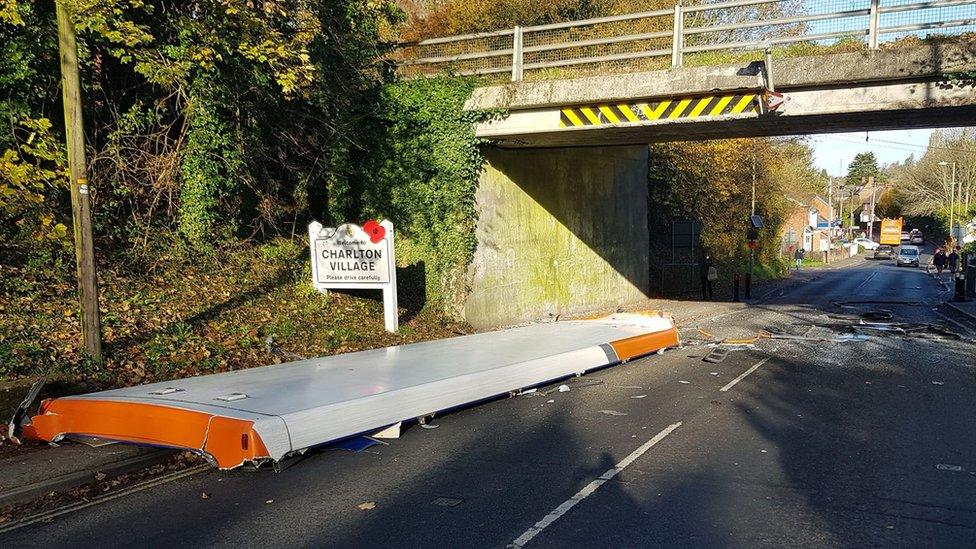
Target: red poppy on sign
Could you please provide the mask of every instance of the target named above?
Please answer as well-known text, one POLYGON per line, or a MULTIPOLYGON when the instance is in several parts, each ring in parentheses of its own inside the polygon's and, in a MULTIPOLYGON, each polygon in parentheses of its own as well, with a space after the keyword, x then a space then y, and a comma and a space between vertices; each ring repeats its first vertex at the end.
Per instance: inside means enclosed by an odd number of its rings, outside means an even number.
POLYGON ((362 225, 364 231, 370 236, 370 240, 374 243, 380 242, 385 236, 385 228, 378 222, 374 220, 370 220, 362 225))

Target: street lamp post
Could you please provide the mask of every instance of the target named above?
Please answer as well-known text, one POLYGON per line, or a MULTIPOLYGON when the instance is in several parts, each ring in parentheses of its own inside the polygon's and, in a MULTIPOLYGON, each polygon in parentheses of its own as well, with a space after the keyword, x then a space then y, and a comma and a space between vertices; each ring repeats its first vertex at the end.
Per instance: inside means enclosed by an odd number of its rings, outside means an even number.
MULTIPOLYGON (((956 195, 955 186, 956 163, 954 160, 951 164, 952 167, 951 172, 949 200, 949 226, 950 240, 954 243, 956 239, 954 232, 954 225, 955 193, 956 195)), ((945 173, 944 168, 951 163, 945 161, 941 161, 937 164, 943 167, 943 183, 945 178, 945 173)))

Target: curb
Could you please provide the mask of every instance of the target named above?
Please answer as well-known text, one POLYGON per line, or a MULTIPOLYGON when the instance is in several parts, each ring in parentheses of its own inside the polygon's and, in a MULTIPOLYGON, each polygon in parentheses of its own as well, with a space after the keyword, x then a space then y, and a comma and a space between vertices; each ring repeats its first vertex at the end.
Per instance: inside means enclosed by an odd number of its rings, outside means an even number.
POLYGON ((946 301, 944 304, 972 320, 972 321, 976 321, 976 315, 964 310, 950 302, 946 301))
POLYGON ((44 495, 57 491, 62 491, 94 482, 98 473, 103 473, 108 479, 157 464, 176 454, 175 450, 159 449, 115 462, 62 475, 0 493, 0 508, 31 502, 44 495))

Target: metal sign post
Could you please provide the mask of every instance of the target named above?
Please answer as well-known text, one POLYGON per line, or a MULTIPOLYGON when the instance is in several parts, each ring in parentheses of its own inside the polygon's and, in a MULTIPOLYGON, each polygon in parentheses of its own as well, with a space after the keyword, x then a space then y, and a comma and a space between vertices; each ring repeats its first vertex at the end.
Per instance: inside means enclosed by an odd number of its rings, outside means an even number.
POLYGON ((397 290, 393 224, 388 219, 381 222, 369 221, 362 226, 348 222, 336 228, 326 228, 316 221, 308 226, 313 285, 320 291, 325 292, 330 289, 378 289, 383 291, 384 313, 384 323, 387 331, 395 333, 398 329, 397 290))

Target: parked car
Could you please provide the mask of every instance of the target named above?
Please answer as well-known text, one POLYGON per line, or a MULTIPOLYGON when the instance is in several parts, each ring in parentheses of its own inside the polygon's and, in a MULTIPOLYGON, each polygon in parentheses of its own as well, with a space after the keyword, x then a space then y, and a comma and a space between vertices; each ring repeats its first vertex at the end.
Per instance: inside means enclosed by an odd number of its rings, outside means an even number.
POLYGON ((920 255, 920 250, 917 246, 903 245, 900 249, 897 259, 897 266, 907 265, 915 267, 919 267, 920 255))
POLYGON ((854 239, 854 243, 870 251, 876 250, 879 246, 879 244, 867 238, 860 237, 854 239))
POLYGON ((882 259, 889 260, 895 258, 895 253, 893 248, 889 245, 879 245, 874 251, 873 258, 878 260, 882 259))

